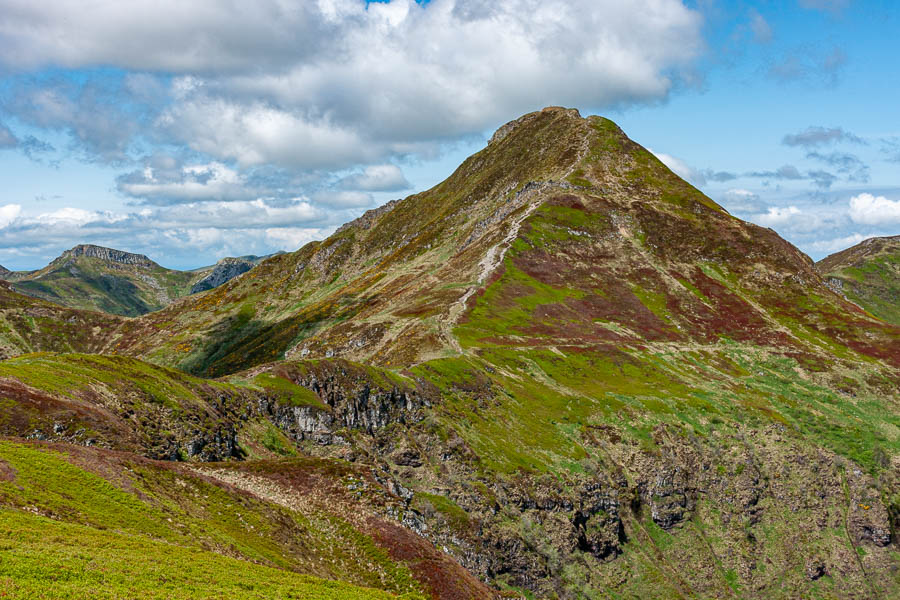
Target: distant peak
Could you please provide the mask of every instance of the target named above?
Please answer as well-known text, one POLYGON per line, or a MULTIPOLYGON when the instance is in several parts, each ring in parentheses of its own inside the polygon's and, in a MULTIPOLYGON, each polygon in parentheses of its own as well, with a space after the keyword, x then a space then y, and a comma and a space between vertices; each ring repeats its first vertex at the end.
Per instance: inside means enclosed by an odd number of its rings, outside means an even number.
POLYGON ((251 263, 258 257, 254 256, 246 256, 242 257, 226 257, 221 259, 217 261, 216 265, 229 265, 247 263, 251 263))
POLYGON ((64 252, 57 260, 69 258, 76 258, 81 256, 98 259, 110 262, 141 266, 155 266, 156 264, 145 255, 132 253, 90 244, 82 244, 64 252))

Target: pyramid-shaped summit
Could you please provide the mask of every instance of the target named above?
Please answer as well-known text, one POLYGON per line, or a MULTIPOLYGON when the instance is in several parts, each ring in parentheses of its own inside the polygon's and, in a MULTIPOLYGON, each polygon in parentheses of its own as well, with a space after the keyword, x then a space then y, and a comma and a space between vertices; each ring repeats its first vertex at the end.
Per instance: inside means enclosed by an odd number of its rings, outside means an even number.
MULTIPOLYGON (((223 374, 282 357, 342 357, 385 365, 412 365, 432 358, 462 354, 489 346, 533 347, 602 345, 635 346, 647 343, 710 344, 725 338, 815 353, 820 349, 792 331, 794 321, 812 328, 796 310, 811 293, 821 298, 823 308, 857 318, 858 309, 830 291, 805 255, 773 232, 736 219, 630 139, 611 121, 595 115, 584 119, 573 109, 550 108, 524 116, 501 127, 483 150, 468 158, 447 180, 429 190, 369 212, 325 240, 272 259, 245 276, 193 301, 136 321, 121 342, 132 353, 148 355, 175 343, 160 325, 179 315, 179 325, 196 334, 189 353, 168 353, 178 367, 205 374, 223 374), (219 307, 215 313, 198 309, 212 303, 219 307)), ((893 341, 858 340, 858 347, 897 349, 893 341)))

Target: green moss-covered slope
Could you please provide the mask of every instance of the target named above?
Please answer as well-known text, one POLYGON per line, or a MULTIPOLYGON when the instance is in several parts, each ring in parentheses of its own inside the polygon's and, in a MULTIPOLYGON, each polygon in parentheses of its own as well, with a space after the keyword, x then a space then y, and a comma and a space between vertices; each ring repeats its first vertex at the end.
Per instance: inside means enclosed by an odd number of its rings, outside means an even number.
POLYGON ((836 291, 877 317, 895 325, 900 325, 900 236, 883 238, 871 238, 851 248, 834 254, 817 263, 817 268, 836 291))
MULTIPOLYGON (((385 509, 393 500, 370 475, 344 462, 309 459, 287 459, 255 462, 252 466, 209 465, 199 470, 145 460, 128 454, 69 446, 0 441, 0 581, 0 589, 10 597, 95 597, 209 598, 230 594, 251 598, 425 598, 431 591, 429 579, 422 574, 419 561, 451 564, 430 546, 416 541, 415 535, 385 521, 385 509), (418 555, 409 554, 409 547, 417 548, 418 555)), ((460 586, 468 576, 460 570, 460 586)))

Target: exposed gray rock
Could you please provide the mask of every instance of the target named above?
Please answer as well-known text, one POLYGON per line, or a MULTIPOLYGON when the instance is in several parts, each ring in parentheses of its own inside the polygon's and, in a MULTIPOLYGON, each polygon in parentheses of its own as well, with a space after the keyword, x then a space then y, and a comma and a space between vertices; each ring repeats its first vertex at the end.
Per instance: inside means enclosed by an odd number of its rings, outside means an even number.
POLYGON ((193 294, 213 289, 250 270, 255 266, 254 262, 238 258, 226 258, 219 261, 207 275, 195 283, 191 288, 190 293, 193 294))
POLYGON ((54 262, 61 261, 82 256, 104 260, 110 262, 150 268, 154 267, 158 265, 146 256, 94 245, 86 244, 82 244, 64 252, 54 262))

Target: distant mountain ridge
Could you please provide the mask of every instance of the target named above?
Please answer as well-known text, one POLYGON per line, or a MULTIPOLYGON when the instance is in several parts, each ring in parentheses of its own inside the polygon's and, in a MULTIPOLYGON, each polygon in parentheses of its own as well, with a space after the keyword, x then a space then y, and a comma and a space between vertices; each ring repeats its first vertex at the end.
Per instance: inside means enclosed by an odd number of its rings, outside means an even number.
POLYGON ((900 326, 900 235, 896 236, 869 238, 852 247, 831 255, 815 264, 832 289, 879 318, 900 326))
POLYGON ((34 271, 0 271, 0 278, 11 282, 15 290, 27 295, 74 308, 99 311, 122 316, 137 316, 163 308, 178 298, 212 289, 248 271, 265 258, 251 255, 235 258, 225 258, 213 265, 187 271, 165 268, 144 255, 91 244, 80 244, 64 252, 45 267, 34 271))
POLYGON ((160 266, 145 255, 133 253, 90 244, 81 244, 69 250, 65 251, 50 264, 72 258, 83 257, 94 258, 110 262, 132 265, 149 267, 160 266))

